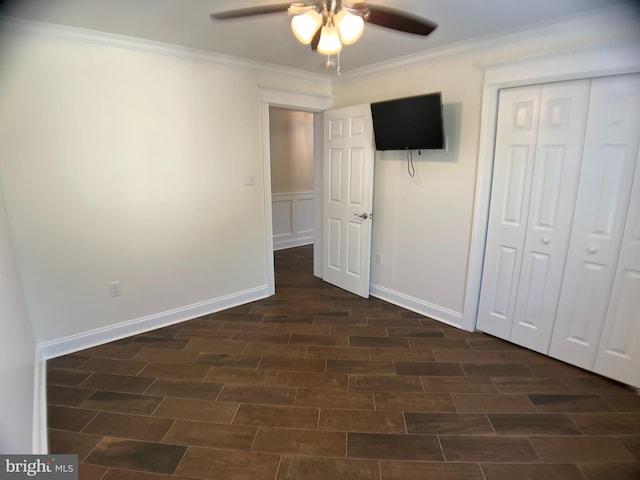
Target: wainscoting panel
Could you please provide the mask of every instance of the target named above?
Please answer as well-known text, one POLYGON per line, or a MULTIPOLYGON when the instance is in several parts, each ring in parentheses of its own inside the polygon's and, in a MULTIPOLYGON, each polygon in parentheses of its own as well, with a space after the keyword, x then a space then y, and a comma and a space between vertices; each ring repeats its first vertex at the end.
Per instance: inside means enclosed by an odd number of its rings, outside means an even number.
POLYGON ((314 196, 313 192, 302 192, 304 193, 276 194, 272 194, 273 239, 274 250, 277 250, 310 244, 314 243, 314 196))

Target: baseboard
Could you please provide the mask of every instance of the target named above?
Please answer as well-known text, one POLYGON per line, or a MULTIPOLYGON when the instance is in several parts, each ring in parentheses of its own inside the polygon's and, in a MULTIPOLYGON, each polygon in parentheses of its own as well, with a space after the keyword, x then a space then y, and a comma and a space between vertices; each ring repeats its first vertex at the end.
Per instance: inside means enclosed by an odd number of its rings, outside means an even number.
POLYGON ((131 336, 171 325, 233 307, 268 297, 268 286, 263 286, 175 309, 150 315, 97 329, 42 343, 38 345, 42 358, 46 360, 131 336))
POLYGON ((285 249, 297 247, 312 244, 314 243, 314 236, 313 235, 309 236, 301 237, 287 240, 278 240, 274 238, 273 248, 275 251, 285 249))
POLYGON ((393 304, 434 319, 444 323, 458 328, 462 328, 462 313, 456 312, 392 290, 375 284, 370 284, 370 295, 393 304))
POLYGON ((43 357, 40 350, 37 346, 35 352, 34 375, 33 429, 32 442, 32 453, 40 455, 47 454, 48 450, 47 419, 46 377, 46 361, 43 357))

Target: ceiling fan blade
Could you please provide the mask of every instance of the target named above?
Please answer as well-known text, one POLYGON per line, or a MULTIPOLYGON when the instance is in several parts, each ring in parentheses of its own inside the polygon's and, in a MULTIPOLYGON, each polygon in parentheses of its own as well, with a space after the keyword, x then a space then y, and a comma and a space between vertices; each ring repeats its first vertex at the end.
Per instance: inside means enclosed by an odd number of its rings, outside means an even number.
POLYGON ((358 3, 354 5, 365 7, 369 9, 369 14, 366 22, 380 26, 408 33, 425 36, 429 35, 437 28, 437 24, 429 20, 413 15, 408 14, 400 11, 367 3, 358 3))
POLYGON ((316 51, 320 40, 322 28, 318 28, 310 44, 313 51, 316 51))
POLYGON ((281 4, 276 4, 261 6, 247 8, 214 13, 209 16, 213 19, 222 20, 233 19, 266 14, 286 12, 291 5, 291 3, 283 3, 281 4))

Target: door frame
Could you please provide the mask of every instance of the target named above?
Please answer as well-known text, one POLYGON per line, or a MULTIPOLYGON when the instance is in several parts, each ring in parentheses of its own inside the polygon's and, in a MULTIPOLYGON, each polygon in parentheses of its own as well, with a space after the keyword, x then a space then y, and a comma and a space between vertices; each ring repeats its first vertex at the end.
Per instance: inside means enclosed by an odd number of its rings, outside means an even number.
POLYGON ((316 240, 314 244, 314 275, 321 275, 322 248, 317 248, 318 242, 318 235, 322 235, 322 171, 322 112, 330 108, 331 104, 331 97, 289 92, 260 87, 262 162, 262 172, 264 197, 265 241, 265 252, 267 289, 268 295, 275 295, 275 276, 273 246, 273 230, 270 144, 270 131, 269 110, 270 106, 306 111, 314 113, 313 127, 314 131, 313 163, 314 201, 314 233, 316 240))
POLYGON ((490 199, 499 95, 500 89, 544 83, 640 72, 640 59, 637 54, 640 48, 640 39, 636 38, 596 47, 585 48, 516 60, 481 64, 485 71, 481 120, 481 126, 471 238, 462 321, 461 327, 470 331, 475 330, 477 318, 490 204, 490 199))

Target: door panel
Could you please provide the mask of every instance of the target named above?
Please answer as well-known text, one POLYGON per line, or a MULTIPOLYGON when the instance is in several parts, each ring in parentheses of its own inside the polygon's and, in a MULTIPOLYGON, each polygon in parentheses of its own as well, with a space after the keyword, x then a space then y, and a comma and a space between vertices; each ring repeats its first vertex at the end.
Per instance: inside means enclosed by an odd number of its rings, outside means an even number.
POLYGON ((342 235, 341 230, 342 224, 339 219, 330 218, 328 221, 328 266, 331 269, 341 270, 342 265, 341 260, 341 241, 342 235))
POLYGON ((514 342, 540 352, 548 352, 563 275, 570 235, 578 182, 587 114, 590 81, 583 80, 543 85, 541 96, 541 105, 527 226, 523 252, 523 257, 510 340, 514 342))
POLYGON ((349 205, 357 207, 364 208, 365 201, 364 196, 364 181, 365 153, 363 148, 352 148, 349 152, 349 205))
POLYGON ((363 237, 363 231, 362 224, 357 222, 349 221, 348 224, 348 234, 347 242, 348 246, 347 251, 347 274, 359 277, 362 275, 362 262, 360 261, 361 255, 361 248, 363 237))
POLYGON ((628 383, 640 388, 640 322, 640 152, 636 161, 634 185, 631 196, 624 235, 612 293, 598 354, 595 364, 595 371, 606 376, 628 383))
POLYGON ((477 324, 478 329, 505 339, 509 338, 512 324, 526 229, 531 181, 536 145, 541 86, 502 90, 500 99, 491 201, 483 274, 477 324))
POLYGON ((635 178, 621 251, 604 328, 595 365, 595 371, 606 376, 628 383, 640 388, 640 322, 640 153, 636 161, 635 178))
POLYGON ((324 117, 326 135, 325 139, 324 198, 324 232, 325 264, 323 270, 323 280, 368 299, 369 293, 371 245, 371 215, 373 199, 373 164, 374 158, 372 124, 369 104, 358 106, 326 111, 324 117))
POLYGON ((493 291, 493 295, 491 303, 491 314, 497 316, 501 319, 508 320, 510 305, 510 299, 514 297, 512 293, 515 289, 516 282, 514 280, 517 276, 516 267, 518 264, 518 249, 502 246, 498 252, 497 272, 496 287, 493 291))
POLYGON ((528 169, 532 150, 529 145, 515 145, 508 149, 504 188, 506 192, 503 208, 502 224, 518 228, 523 226, 525 222, 523 219, 526 214, 524 197, 527 192, 528 169))
POLYGON ((593 369, 610 300, 628 209, 640 139, 640 75, 623 75, 592 80, 590 105, 582 168, 564 281, 562 286, 557 318, 550 350, 551 355, 584 368, 593 369))
POLYGON ((328 165, 330 182, 329 186, 330 192, 329 197, 332 203, 342 203, 342 174, 343 170, 342 165, 342 157, 343 153, 342 149, 331 149, 329 152, 330 157, 329 166, 328 165))

